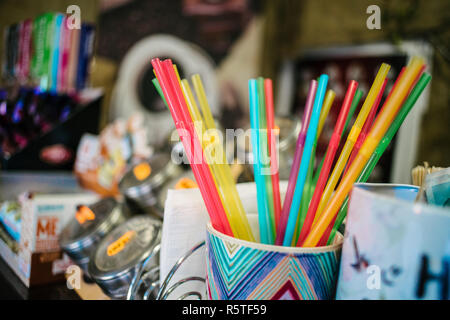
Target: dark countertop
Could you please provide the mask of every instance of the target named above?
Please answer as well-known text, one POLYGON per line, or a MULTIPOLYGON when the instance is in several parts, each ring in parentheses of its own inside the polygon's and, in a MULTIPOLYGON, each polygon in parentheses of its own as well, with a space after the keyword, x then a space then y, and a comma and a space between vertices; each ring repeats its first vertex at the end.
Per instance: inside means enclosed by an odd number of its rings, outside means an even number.
POLYGON ((0 258, 0 300, 74 300, 80 300, 80 298, 74 290, 68 289, 65 282, 46 285, 42 285, 31 288, 27 288, 2 258, 0 258))

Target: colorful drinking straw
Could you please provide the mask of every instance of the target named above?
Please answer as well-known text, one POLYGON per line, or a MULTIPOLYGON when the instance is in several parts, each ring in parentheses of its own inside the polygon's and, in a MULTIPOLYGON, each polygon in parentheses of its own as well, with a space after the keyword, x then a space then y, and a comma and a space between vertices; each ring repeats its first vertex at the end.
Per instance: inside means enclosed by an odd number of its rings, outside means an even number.
POLYGON ((356 142, 348 160, 344 171, 343 175, 345 175, 354 158, 358 152, 368 133, 372 125, 374 120, 384 93, 384 92, 388 79, 385 79, 383 84, 371 109, 363 126, 356 142))
POLYGON ((320 216, 328 202, 335 187, 336 186, 350 154, 370 111, 387 75, 390 68, 388 64, 383 63, 379 69, 371 88, 351 129, 340 155, 327 182, 326 186, 322 194, 316 214, 320 216))
MULTIPOLYGON (((250 227, 247 220, 238 215, 240 199, 233 198, 232 190, 235 183, 230 184, 229 177, 224 169, 223 158, 219 156, 223 154, 223 150, 216 150, 221 148, 220 142, 218 139, 211 142, 211 139, 201 139, 203 150, 210 168, 211 168, 212 174, 216 187, 219 192, 219 196, 226 212, 233 233, 237 238, 250 241, 253 239, 249 234, 250 227), (245 228, 247 221, 248 229, 245 228), (215 158, 217 155, 219 158, 215 158)), ((198 137, 202 137, 206 132, 204 122, 198 108, 188 81, 184 78, 181 82, 182 90, 194 122, 198 137)))
POLYGON ((199 187, 201 193, 209 214, 213 225, 216 230, 231 236, 233 235, 225 213, 214 185, 209 168, 204 167, 208 165, 203 161, 198 162, 194 160, 195 155, 191 147, 192 143, 195 151, 201 149, 198 139, 192 129, 190 129, 186 120, 185 113, 182 109, 183 103, 175 93, 173 82, 169 80, 170 76, 169 72, 173 71, 172 64, 169 71, 163 66, 162 62, 157 57, 151 61, 168 105, 187 155, 190 160, 192 169, 198 183, 199 187), (190 133, 187 137, 186 132, 190 133))
MULTIPOLYGON (((341 135, 341 140, 344 135, 356 109, 364 93, 361 89, 358 88, 354 96, 345 124, 341 135)), ((317 185, 318 179, 323 166, 324 161, 326 156, 326 152, 314 176, 313 185, 317 185)), ((317 212, 314 217, 313 226, 316 223, 318 216, 317 212)))
POLYGON ((282 209, 280 220, 278 226, 275 244, 280 245, 282 244, 289 215, 289 212, 292 201, 299 168, 303 151, 304 144, 311 114, 312 112, 313 106, 318 84, 316 80, 311 80, 302 118, 302 125, 298 137, 292 165, 288 181, 288 185, 282 209))
POLYGON ((259 140, 259 118, 258 111, 259 105, 258 98, 257 81, 254 79, 249 79, 249 93, 250 111, 251 133, 251 138, 253 157, 255 182, 257 190, 257 199, 258 217, 261 243, 268 244, 272 244, 273 242, 272 233, 270 229, 269 214, 266 198, 264 178, 261 173, 261 165, 259 147, 260 149, 259 140))
POLYGON ((351 106, 358 84, 356 81, 352 80, 349 84, 335 127, 326 152, 326 156, 324 161, 324 165, 322 169, 316 186, 306 215, 305 222, 302 227, 297 243, 297 246, 301 244, 309 231, 314 220, 315 215, 323 189, 324 188, 336 153, 338 148, 347 115, 351 106))
POLYGON ((266 205, 269 210, 269 228, 273 235, 273 239, 275 239, 276 232, 275 225, 275 218, 272 186, 270 166, 269 150, 267 136, 267 122, 266 115, 264 82, 264 78, 258 76, 257 83, 259 108, 258 112, 259 120, 259 131, 260 139, 259 137, 260 149, 259 147, 262 173, 264 179, 264 183, 266 191, 266 205))
MULTIPOLYGON (((231 204, 231 208, 233 219, 232 225, 234 225, 237 230, 240 239, 251 241, 255 241, 245 211, 233 180, 230 168, 227 162, 225 153, 218 137, 214 137, 217 131, 214 121, 206 96, 201 78, 197 73, 191 77, 194 86, 195 92, 201 108, 206 129, 206 134, 212 136, 216 145, 217 146, 211 149, 218 151, 214 164, 215 170, 219 172, 219 176, 222 177, 220 185, 223 193, 224 193, 224 199, 231 204)), ((212 140, 208 137, 204 140, 209 142, 212 140)), ((191 92, 190 94, 191 98, 194 99, 191 92)), ((188 84, 189 91, 190 93, 190 88, 188 84)))
POLYGON ((301 202, 299 215, 297 221, 292 243, 292 246, 295 246, 303 224, 305 220, 308 207, 314 191, 313 180, 314 165, 315 161, 315 156, 318 140, 322 132, 325 122, 335 98, 335 92, 331 89, 326 92, 320 115, 318 127, 316 137, 314 141, 313 147, 310 159, 310 162, 303 192, 301 202))
POLYGON ((278 162, 277 155, 277 148, 274 130, 275 130, 273 94, 273 88, 271 79, 265 79, 264 81, 266 113, 267 118, 268 138, 269 150, 271 178, 272 184, 273 198, 275 221, 275 231, 279 223, 281 212, 281 202, 279 184, 278 162))
MULTIPOLYGON (((347 127, 351 120, 356 109, 359 104, 359 102, 364 93, 361 89, 357 89, 355 94, 353 98, 351 106, 347 116, 345 124, 341 135, 341 139, 346 131, 347 127)), ((313 186, 314 188, 317 183, 318 179, 323 166, 324 161, 326 156, 326 152, 316 171, 314 175, 313 182, 313 186)), ((316 215, 315 219, 317 218, 317 216, 316 215)), ((315 224, 315 220, 314 221, 315 224)))
POLYGON ((164 96, 163 92, 157 79, 155 78, 151 80, 153 81, 152 82, 158 93, 161 98, 162 99, 165 106, 168 107, 167 103, 164 96))
MULTIPOLYGON (((396 133, 422 93, 431 79, 430 75, 424 72, 398 113, 395 119, 363 169, 356 182, 366 182, 381 157, 389 145, 396 133)), ((323 243, 331 244, 334 239, 336 233, 346 216, 349 198, 348 195, 340 209, 334 224, 332 230, 327 229, 327 233, 322 237, 323 243), (327 243, 324 239, 328 239, 327 243)))
POLYGON ((328 80, 328 75, 324 74, 320 76, 316 97, 314 101, 314 105, 305 141, 305 145, 303 150, 301 163, 297 177, 294 194, 289 214, 289 216, 283 241, 283 246, 289 246, 291 245, 299 211, 301 199, 305 182, 308 169, 310 162, 310 158, 315 138, 316 138, 318 123, 328 80))
POLYGON ((351 189, 354 183, 359 176, 369 159, 391 124, 403 100, 410 90, 413 83, 423 64, 423 59, 415 57, 408 66, 398 83, 389 99, 385 103, 362 147, 349 169, 347 173, 343 178, 339 186, 327 205, 323 213, 318 219, 316 224, 306 238, 303 245, 305 247, 312 247, 316 246, 326 230, 328 226, 332 221, 351 189))

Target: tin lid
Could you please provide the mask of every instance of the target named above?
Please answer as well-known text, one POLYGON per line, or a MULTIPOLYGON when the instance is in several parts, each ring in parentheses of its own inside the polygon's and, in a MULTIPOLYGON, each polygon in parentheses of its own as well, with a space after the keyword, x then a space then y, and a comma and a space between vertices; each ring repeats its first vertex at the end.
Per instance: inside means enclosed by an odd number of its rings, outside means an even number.
POLYGON ((141 196, 155 191, 167 181, 178 173, 180 169, 176 164, 172 162, 169 154, 165 153, 156 153, 147 161, 143 161, 132 166, 124 175, 119 183, 119 190, 125 195, 131 198, 137 198, 141 196))
POLYGON ((167 198, 167 194, 169 189, 181 189, 194 188, 198 187, 194 174, 191 170, 188 170, 168 181, 161 190, 161 191, 158 195, 158 204, 162 210, 163 209, 167 198))
POLYGON ((100 242, 89 263, 89 273, 95 280, 102 281, 113 279, 121 276, 126 273, 133 271, 136 265, 146 259, 160 242, 162 229, 162 225, 160 221, 145 215, 141 215, 132 218, 117 227, 105 237, 100 242))
POLYGON ((122 214, 121 207, 114 198, 111 197, 102 199, 95 203, 88 206, 84 205, 78 206, 75 216, 62 231, 59 238, 59 244, 64 250, 69 251, 81 250, 86 247, 87 247, 111 230, 118 222, 121 218, 122 214))

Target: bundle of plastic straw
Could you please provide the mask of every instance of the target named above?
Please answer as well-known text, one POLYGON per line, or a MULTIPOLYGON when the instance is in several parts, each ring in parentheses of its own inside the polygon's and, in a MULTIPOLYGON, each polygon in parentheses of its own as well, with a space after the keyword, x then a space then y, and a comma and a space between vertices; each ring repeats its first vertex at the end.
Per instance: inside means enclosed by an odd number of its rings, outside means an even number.
POLYGON ((425 75, 418 79, 424 68, 423 64, 417 63, 421 59, 415 58, 409 67, 401 72, 374 122, 387 83, 386 79, 390 66, 386 64, 382 64, 343 146, 342 150, 330 174, 331 167, 341 140, 363 93, 358 89, 355 81, 350 82, 331 138, 325 155, 313 176, 315 148, 322 123, 318 119, 320 113, 324 114, 326 106, 324 95, 326 84, 322 75, 318 84, 312 81, 305 108, 301 132, 300 133, 289 180, 287 192, 277 230, 276 244, 287 246, 312 246, 329 244, 334 239, 334 235, 344 219, 348 200, 347 195, 354 181, 366 181, 375 165, 429 80, 429 76, 425 75), (380 144, 381 138, 391 123, 392 127, 380 144), (399 108, 408 97, 401 112, 395 117, 399 108), (359 175, 366 162, 368 167, 364 169, 364 174, 359 175), (335 190, 340 179, 339 187, 335 190))
POLYGON ((305 145, 303 150, 302 157, 296 183, 293 197, 283 240, 283 246, 290 246, 292 242, 301 202, 304 187, 309 165, 310 165, 310 159, 313 147, 314 141, 316 137, 319 119, 322 106, 328 81, 328 76, 324 74, 320 76, 317 92, 315 99, 312 113, 305 141, 305 145))
POLYGON ((344 99, 334 131, 329 143, 327 150, 323 168, 322 169, 309 206, 307 213, 298 241, 301 242, 309 231, 314 219, 315 214, 319 203, 320 195, 321 195, 334 159, 335 154, 338 148, 347 115, 350 109, 350 107, 358 85, 357 81, 351 81, 344 99))
POLYGON ((280 219, 281 211, 281 203, 279 187, 278 168, 276 152, 274 113, 272 83, 270 79, 257 78, 259 79, 249 79, 250 116, 251 128, 251 136, 255 182, 257 189, 257 203, 261 243, 274 244, 275 242, 276 229, 280 219))
POLYGON ((195 76, 197 98, 202 108, 204 121, 199 111, 188 82, 180 79, 177 71, 170 59, 163 61, 156 58, 151 62, 158 80, 154 83, 158 90, 162 94, 171 114, 188 158, 212 223, 215 229, 230 236, 234 236, 245 240, 254 241, 249 224, 238 195, 223 152, 222 145, 215 139, 212 146, 207 144, 212 142, 207 133, 207 139, 203 139, 204 128, 215 129, 209 108, 207 104, 200 78, 195 76))
POLYGON ((281 215, 277 229, 276 242, 277 245, 282 245, 290 209, 294 193, 298 172, 300 165, 305 140, 310 118, 311 115, 317 88, 317 80, 311 80, 302 119, 302 125, 298 136, 292 165, 288 181, 288 185, 282 209, 281 215))
POLYGON ((398 111, 411 89, 424 64, 422 59, 414 57, 401 76, 391 95, 385 102, 370 131, 362 146, 346 174, 342 179, 334 194, 326 205, 324 211, 310 231, 302 245, 306 247, 317 246, 329 226, 333 221, 351 189, 354 183, 358 178, 393 121, 398 111))
MULTIPOLYGON (((413 58, 409 65, 402 69, 379 112, 390 66, 382 64, 343 145, 341 153, 334 164, 337 151, 363 94, 356 81, 350 81, 324 157, 315 171, 315 153, 317 142, 334 99, 334 92, 327 89, 328 75, 321 75, 319 79, 311 81, 298 138, 286 194, 282 208, 280 197, 272 83, 270 79, 249 79, 251 137, 255 183, 257 190, 257 202, 260 237, 262 243, 289 246, 294 245, 308 247, 331 244, 346 215, 350 190, 355 182, 365 182, 431 78, 429 74, 423 73, 425 66, 421 58, 413 58)), ((249 225, 235 186, 219 137, 214 133, 215 127, 200 77, 196 74, 192 78, 197 99, 196 101, 187 79, 181 80, 170 60, 153 59, 152 63, 157 77, 153 83, 171 113, 190 162, 213 225, 218 231, 246 240, 254 241, 249 225)))
MULTIPOLYGON (((366 182, 382 155, 385 151, 413 106, 424 90, 431 79, 431 75, 424 73, 416 84, 387 132, 364 167, 356 182, 366 182)), ((346 215, 348 203, 348 196, 347 196, 337 215, 335 220, 327 229, 321 240, 320 245, 331 244, 337 231, 341 225, 346 215)))

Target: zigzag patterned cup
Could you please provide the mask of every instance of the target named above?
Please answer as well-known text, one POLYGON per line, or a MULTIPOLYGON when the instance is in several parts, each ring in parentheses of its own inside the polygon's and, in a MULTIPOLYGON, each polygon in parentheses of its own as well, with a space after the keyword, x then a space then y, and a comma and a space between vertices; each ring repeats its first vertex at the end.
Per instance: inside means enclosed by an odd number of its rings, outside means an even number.
MULTIPOLYGON (((268 245, 245 241, 227 236, 215 230, 208 223, 206 242, 207 288, 208 298, 214 300, 293 300, 306 299, 310 300, 323 299, 334 299, 339 261, 343 238, 340 234, 336 237, 335 243, 330 246, 311 248, 287 247, 268 245)), ((254 227, 256 218, 248 215, 255 234, 258 229, 254 227)))

